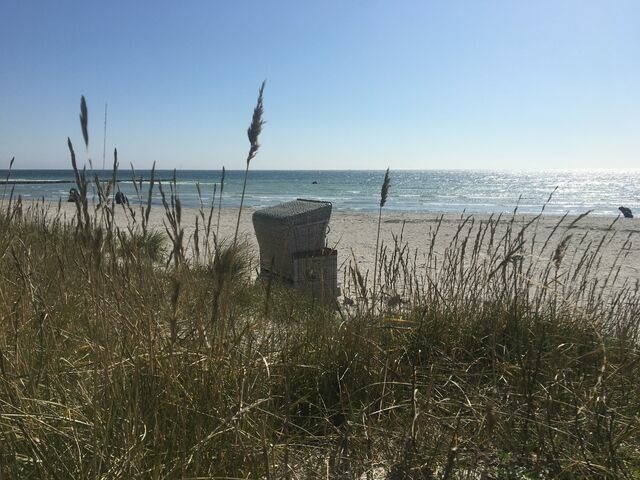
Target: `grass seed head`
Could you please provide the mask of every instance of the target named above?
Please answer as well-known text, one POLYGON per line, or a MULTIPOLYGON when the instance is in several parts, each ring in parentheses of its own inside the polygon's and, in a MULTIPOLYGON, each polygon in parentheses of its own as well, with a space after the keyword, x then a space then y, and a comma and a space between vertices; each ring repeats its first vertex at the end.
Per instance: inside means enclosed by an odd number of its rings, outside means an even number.
POLYGON ((263 126, 265 122, 262 117, 263 115, 263 94, 265 85, 265 81, 263 81, 259 90, 259 94, 256 106, 255 106, 250 127, 248 128, 247 133, 250 144, 250 151, 247 160, 247 165, 251 160, 256 155, 260 145, 258 141, 263 126))
POLYGON ((384 207, 385 203, 386 203, 389 191, 390 183, 389 168, 387 168, 384 178, 381 190, 380 207, 384 207))
POLYGON ((81 103, 80 120, 84 141, 87 148, 88 148, 88 143, 89 139, 88 134, 88 111, 85 98, 82 94, 81 99, 81 103))
POLYGON ((569 234, 559 243, 554 252, 552 259, 556 269, 559 269, 561 263, 566 251, 568 245, 573 235, 569 234))

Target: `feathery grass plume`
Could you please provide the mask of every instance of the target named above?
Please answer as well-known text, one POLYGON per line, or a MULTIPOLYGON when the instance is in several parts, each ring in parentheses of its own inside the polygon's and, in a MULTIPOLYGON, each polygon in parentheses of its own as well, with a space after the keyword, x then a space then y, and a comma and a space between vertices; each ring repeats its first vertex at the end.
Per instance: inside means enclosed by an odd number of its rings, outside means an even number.
POLYGON ((377 227, 376 247, 374 265, 373 290, 373 304, 375 307, 375 302, 377 279, 377 274, 378 260, 379 240, 381 224, 381 215, 382 209, 386 203, 388 197, 390 185, 390 181, 389 168, 387 168, 382 185, 381 190, 379 208, 378 229, 377 227))
POLYGON ((255 157, 260 145, 258 141, 264 122, 262 118, 263 112, 263 93, 265 85, 265 81, 263 81, 260 88, 257 103, 253 113, 252 121, 250 126, 247 131, 248 138, 251 146, 247 159, 247 165, 255 157))
POLYGON ((556 271, 559 270, 561 263, 566 251, 569 242, 573 235, 570 234, 565 237, 562 240, 557 246, 555 250, 552 258, 556 271))
POLYGON ((88 135, 88 111, 85 98, 82 94, 81 99, 81 104, 80 121, 85 145, 88 149, 89 136, 88 135))
POLYGON ((266 80, 262 82, 259 92, 257 103, 253 113, 252 121, 247 131, 248 138, 250 143, 250 147, 246 162, 246 166, 240 204, 234 238, 234 245, 236 244, 242 210, 246 188, 249 165, 251 161, 257 153, 260 146, 258 140, 264 124, 265 123, 262 118, 263 114, 263 94, 266 80))
POLYGON ((387 200, 389 191, 390 183, 389 168, 387 168, 384 178, 383 183, 381 188, 380 207, 381 209, 385 205, 387 200))

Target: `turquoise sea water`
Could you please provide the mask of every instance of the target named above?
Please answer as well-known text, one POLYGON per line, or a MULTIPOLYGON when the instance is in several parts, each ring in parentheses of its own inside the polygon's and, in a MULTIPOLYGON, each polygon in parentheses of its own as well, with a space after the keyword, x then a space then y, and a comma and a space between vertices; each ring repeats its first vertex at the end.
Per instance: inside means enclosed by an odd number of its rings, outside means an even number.
MULTIPOLYGON (((538 213, 554 189, 558 187, 545 210, 545 214, 582 213, 591 209, 595 215, 618 215, 618 206, 625 205, 640 214, 640 171, 508 171, 436 170, 408 171, 391 171, 391 191, 385 208, 390 211, 408 211, 438 213, 493 213, 512 212, 516 206, 521 213, 538 213)), ((258 207, 271 205, 296 198, 312 198, 332 201, 335 210, 354 211, 377 211, 384 171, 275 171, 253 170, 249 174, 245 204, 258 207)), ((24 183, 16 184, 14 195, 20 195, 26 199, 44 198, 52 201, 66 200, 69 190, 73 185, 73 172, 69 170, 13 170, 10 180, 24 183), (67 183, 27 183, 59 181, 67 183)), ((219 189, 221 171, 201 170, 176 171, 178 192, 184 207, 197 207, 200 203, 195 184, 199 181, 204 203, 210 203, 215 183, 219 189)), ((238 206, 244 171, 226 171, 223 206, 238 206)), ((137 201, 130 171, 120 171, 119 176, 119 188, 133 201, 137 201)), ((173 171, 156 171, 167 191, 173 171)), ((136 171, 136 179, 149 179, 150 171, 136 171)), ((96 172, 103 181, 111 178, 111 172, 96 172)), ((9 172, 0 170, 0 178, 4 180, 9 172)), ((13 185, 7 185, 6 196, 13 185)))

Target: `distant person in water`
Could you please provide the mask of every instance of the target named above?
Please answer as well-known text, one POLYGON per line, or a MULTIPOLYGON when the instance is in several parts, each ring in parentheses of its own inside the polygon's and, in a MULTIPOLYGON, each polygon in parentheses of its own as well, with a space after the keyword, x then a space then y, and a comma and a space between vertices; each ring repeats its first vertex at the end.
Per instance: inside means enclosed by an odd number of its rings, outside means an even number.
POLYGON ((628 207, 620 206, 619 209, 625 218, 633 218, 633 216, 632 212, 628 207))
POLYGON ((124 193, 120 192, 117 192, 115 196, 116 205, 117 204, 123 204, 121 205, 127 204, 127 198, 124 193))

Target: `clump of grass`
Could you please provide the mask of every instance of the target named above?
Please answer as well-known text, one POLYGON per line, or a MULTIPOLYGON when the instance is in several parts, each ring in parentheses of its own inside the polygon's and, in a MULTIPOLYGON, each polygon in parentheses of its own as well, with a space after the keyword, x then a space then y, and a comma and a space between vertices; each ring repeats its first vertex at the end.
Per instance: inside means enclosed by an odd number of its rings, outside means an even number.
POLYGON ((163 233, 153 230, 149 231, 145 234, 138 230, 134 230, 130 232, 120 231, 119 242, 118 255, 125 258, 129 258, 134 257, 140 260, 147 259, 154 263, 162 263, 166 257, 166 237, 163 233))

